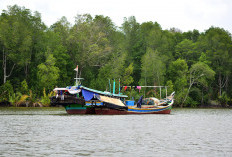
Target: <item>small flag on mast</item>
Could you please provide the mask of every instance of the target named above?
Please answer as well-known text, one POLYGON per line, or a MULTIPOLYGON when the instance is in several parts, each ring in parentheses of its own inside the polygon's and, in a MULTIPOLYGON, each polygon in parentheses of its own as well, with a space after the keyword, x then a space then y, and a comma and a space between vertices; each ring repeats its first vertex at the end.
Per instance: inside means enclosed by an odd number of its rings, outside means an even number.
POLYGON ((73 70, 78 71, 78 64, 77 67, 73 70))

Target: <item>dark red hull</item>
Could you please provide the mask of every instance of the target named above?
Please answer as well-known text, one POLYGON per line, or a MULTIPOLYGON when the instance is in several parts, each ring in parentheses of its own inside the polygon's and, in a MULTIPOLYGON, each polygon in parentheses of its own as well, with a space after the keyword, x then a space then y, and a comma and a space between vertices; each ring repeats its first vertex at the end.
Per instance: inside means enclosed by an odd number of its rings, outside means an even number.
POLYGON ((120 110, 105 108, 95 108, 95 114, 100 115, 120 115, 127 114, 129 113, 125 110, 120 110))
POLYGON ((85 109, 71 109, 65 111, 69 114, 95 114, 95 112, 94 108, 89 108, 85 109))
POLYGON ((74 109, 69 109, 71 110, 67 110, 65 111, 69 114, 86 114, 86 110, 74 109))

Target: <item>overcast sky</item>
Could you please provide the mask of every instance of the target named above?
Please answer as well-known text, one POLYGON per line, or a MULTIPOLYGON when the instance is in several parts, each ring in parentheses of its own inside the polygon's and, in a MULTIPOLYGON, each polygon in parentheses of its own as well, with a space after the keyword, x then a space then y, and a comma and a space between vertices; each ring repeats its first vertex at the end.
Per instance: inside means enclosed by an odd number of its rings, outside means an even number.
POLYGON ((0 0, 0 13, 4 9, 6 10, 8 5, 12 5, 16 4, 20 6, 24 6, 32 11, 32 12, 37 11, 41 14, 43 22, 48 26, 49 26, 59 20, 62 16, 66 16, 69 22, 73 24, 75 20, 75 16, 78 14, 90 13, 92 16, 96 15, 100 15, 109 16, 116 26, 120 26, 123 22, 124 17, 135 16, 137 21, 140 23, 151 21, 153 22, 157 22, 161 25, 162 29, 169 29, 173 27, 178 28, 184 32, 190 30, 196 29, 202 32, 212 26, 219 27, 223 28, 231 33, 232 33, 232 0, 0 0))

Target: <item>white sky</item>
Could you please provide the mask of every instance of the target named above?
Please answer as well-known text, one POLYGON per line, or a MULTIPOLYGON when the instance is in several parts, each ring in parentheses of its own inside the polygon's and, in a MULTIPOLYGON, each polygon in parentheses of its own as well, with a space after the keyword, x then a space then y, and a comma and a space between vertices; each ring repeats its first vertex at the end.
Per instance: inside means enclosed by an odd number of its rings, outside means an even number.
POLYGON ((190 30, 196 29, 202 32, 206 30, 211 26, 220 27, 225 29, 232 33, 232 0, 0 0, 0 13, 4 9, 6 10, 8 5, 12 5, 16 4, 20 6, 24 6, 32 11, 32 12, 37 11, 41 14, 43 22, 48 26, 52 25, 57 21, 63 16, 67 17, 68 21, 74 24, 76 14, 81 14, 88 13, 92 15, 92 16, 99 15, 109 16, 114 23, 119 27, 123 22, 124 17, 135 16, 137 21, 141 24, 141 23, 150 21, 157 22, 161 25, 162 29, 169 29, 173 27, 178 28, 184 32, 190 30))

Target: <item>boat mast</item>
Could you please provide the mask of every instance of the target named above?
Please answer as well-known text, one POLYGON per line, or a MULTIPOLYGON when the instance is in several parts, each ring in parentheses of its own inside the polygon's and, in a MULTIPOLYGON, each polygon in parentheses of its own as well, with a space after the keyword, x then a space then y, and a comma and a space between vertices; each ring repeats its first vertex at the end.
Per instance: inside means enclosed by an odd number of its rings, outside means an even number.
POLYGON ((79 86, 81 83, 81 79, 84 79, 82 78, 78 78, 78 64, 77 67, 73 70, 76 71, 76 78, 73 78, 77 81, 76 82, 75 86, 79 86))
POLYGON ((77 64, 76 76, 76 86, 78 83, 78 78, 77 80, 78 76, 78 66, 77 64))
POLYGON ((113 94, 115 94, 115 80, 114 78, 113 87, 113 94))

